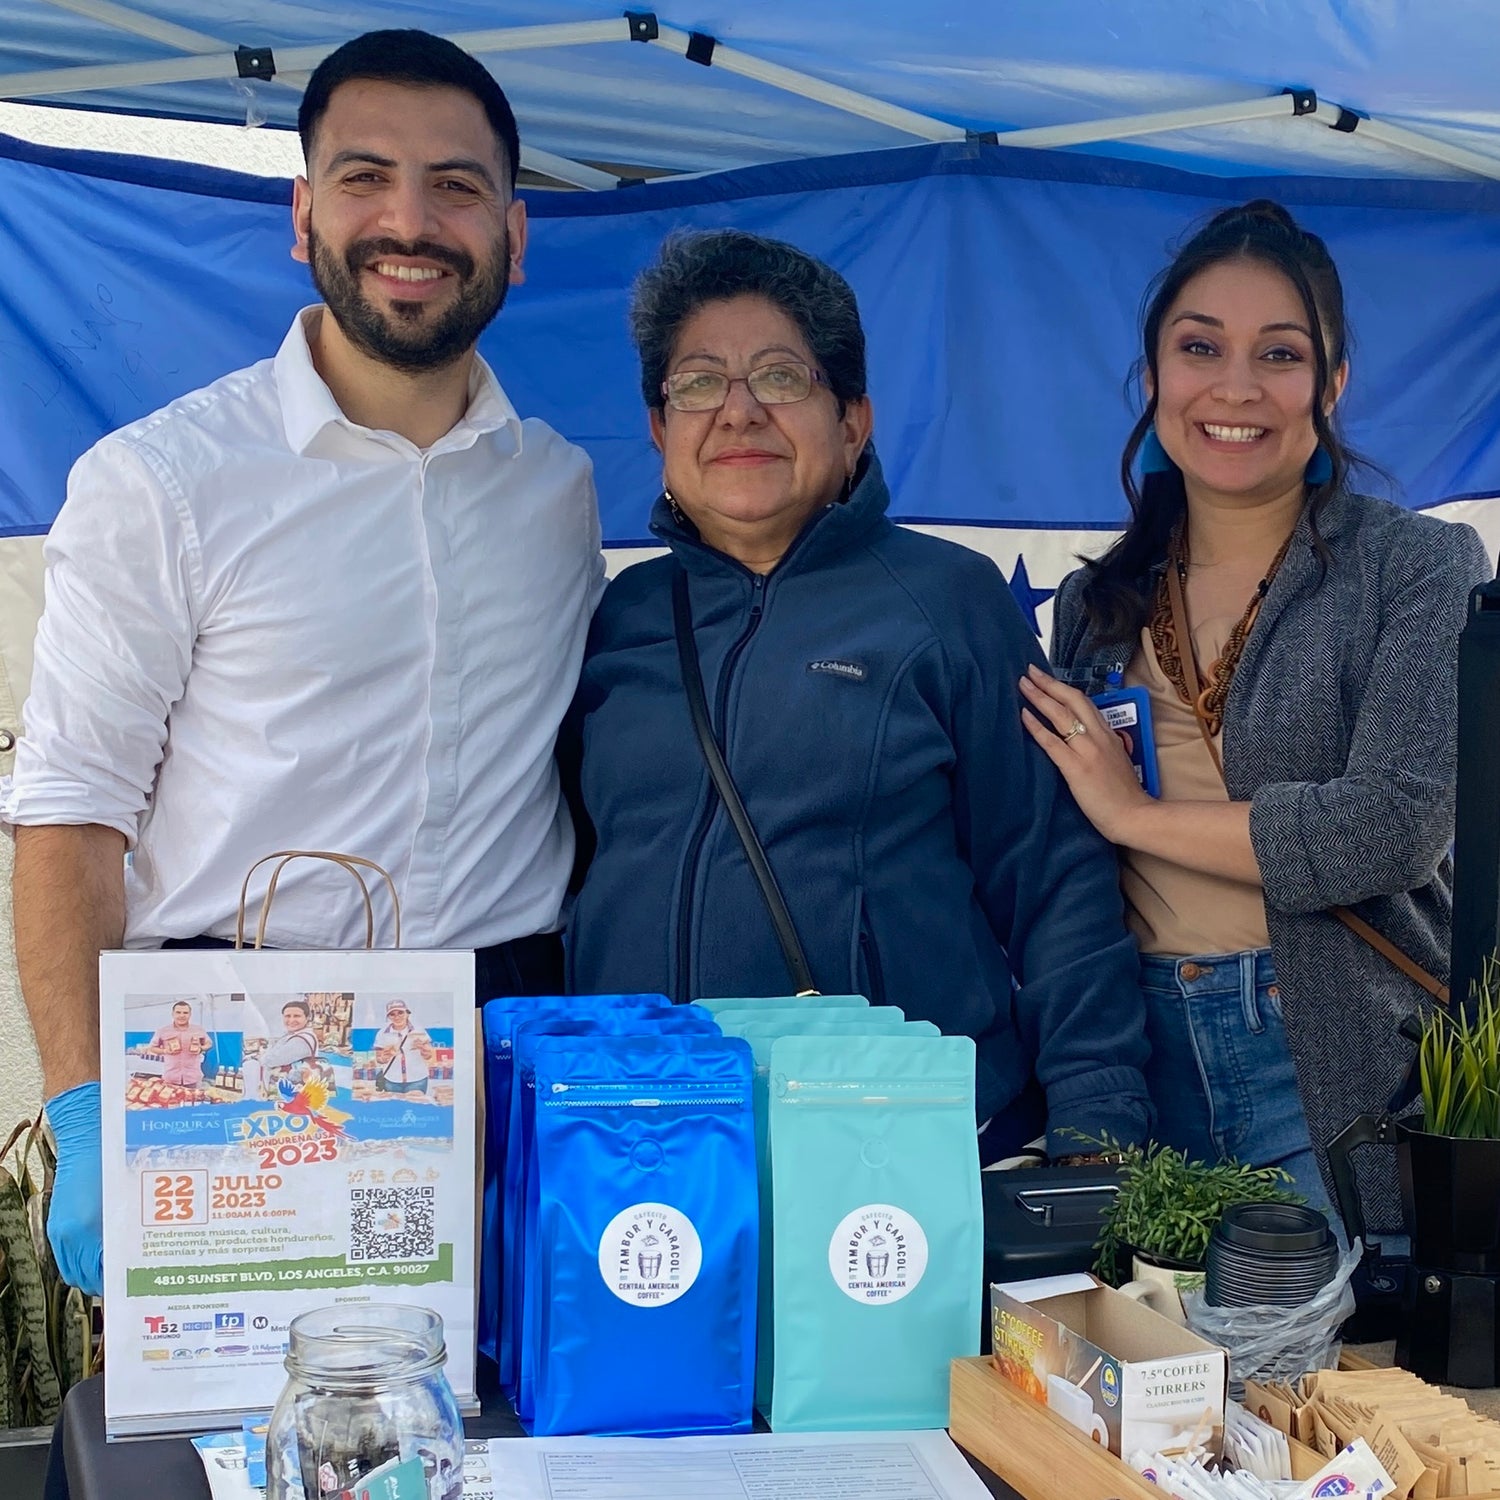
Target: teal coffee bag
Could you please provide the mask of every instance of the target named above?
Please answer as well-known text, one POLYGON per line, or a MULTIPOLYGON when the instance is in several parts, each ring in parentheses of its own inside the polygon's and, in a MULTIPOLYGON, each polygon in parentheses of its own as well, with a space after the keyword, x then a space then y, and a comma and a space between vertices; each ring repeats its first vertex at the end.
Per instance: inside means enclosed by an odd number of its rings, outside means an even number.
POLYGON ((754 1126, 760 1200, 760 1227, 758 1301, 763 1313, 758 1326, 755 1399, 756 1407, 770 1419, 774 1373, 774 1327, 770 1314, 774 1296, 772 1180, 769 1147, 769 1101, 772 1046, 780 1037, 789 1035, 831 1037, 890 1035, 909 1037, 939 1037, 939 1028, 931 1022, 905 1022, 891 1029, 883 1022, 866 1020, 875 1012, 833 1011, 786 1021, 763 1021, 730 1026, 723 1012, 718 1018, 726 1034, 736 1034, 749 1043, 752 1051, 754 1126))
POLYGON ((978 1352, 983 1285, 983 1233, 974 1097, 975 1048, 970 1039, 949 1037, 792 1035, 776 1039, 771 1046, 769 1128, 772 1192, 774 1362, 770 1422, 775 1431, 937 1428, 947 1425, 950 1361, 978 1352))
POLYGON ((810 1011, 855 1009, 869 1007, 869 1000, 859 995, 815 995, 805 997, 785 996, 699 999, 692 1002, 714 1015, 725 1009, 784 1007, 796 1007, 810 1011))
POLYGON ((836 1021, 852 1024, 864 1030, 898 1032, 906 1023, 905 1015, 898 1007, 890 1006, 809 1011, 797 1006, 788 1005, 750 1009, 730 1008, 721 1009, 714 1013, 714 1020, 726 1034, 738 1034, 750 1027, 779 1027, 788 1031, 814 1021, 836 1021))

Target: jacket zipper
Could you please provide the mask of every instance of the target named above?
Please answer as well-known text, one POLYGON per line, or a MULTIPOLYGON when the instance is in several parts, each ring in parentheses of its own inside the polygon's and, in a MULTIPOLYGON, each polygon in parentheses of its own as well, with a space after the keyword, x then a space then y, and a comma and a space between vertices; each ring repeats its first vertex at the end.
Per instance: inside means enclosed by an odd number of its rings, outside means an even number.
MULTIPOLYGON (((678 923, 676 981, 674 998, 679 1004, 691 1001, 691 966, 693 898, 697 867, 707 835, 719 809, 720 799, 711 779, 703 812, 689 841, 685 863, 678 923)), ((763 613, 765 577, 758 574, 753 577, 752 598, 748 622, 725 656, 719 676, 711 725, 727 762, 727 702, 733 672, 741 655, 758 628, 763 613)))

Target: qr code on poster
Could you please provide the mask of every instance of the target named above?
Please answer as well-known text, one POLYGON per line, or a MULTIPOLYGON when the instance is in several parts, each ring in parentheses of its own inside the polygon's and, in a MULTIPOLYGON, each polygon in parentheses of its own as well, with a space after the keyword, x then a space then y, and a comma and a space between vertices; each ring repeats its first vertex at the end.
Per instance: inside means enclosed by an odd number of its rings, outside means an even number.
POLYGON ((350 1188, 349 1246, 348 1261, 355 1262, 423 1261, 435 1258, 435 1189, 431 1186, 350 1188))

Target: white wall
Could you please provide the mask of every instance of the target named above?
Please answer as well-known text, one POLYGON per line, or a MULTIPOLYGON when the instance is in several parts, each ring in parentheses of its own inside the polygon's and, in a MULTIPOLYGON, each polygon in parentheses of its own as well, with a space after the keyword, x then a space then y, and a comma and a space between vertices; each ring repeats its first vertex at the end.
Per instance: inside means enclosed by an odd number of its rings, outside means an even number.
MULTIPOLYGON (((18 736, 21 726, 20 710, 29 684, 32 636, 41 607, 41 538, 5 538, 0 540, 0 745, 10 742, 5 736, 18 736)), ((0 831, 0 1132, 8 1136, 11 1124, 38 1111, 41 1097, 40 1065, 16 977, 10 892, 14 845, 8 834, 0 831)), ((14 751, 0 753, 0 776, 10 772, 14 751)))
POLYGON ((10 894, 13 842, 9 837, 0 836, 0 1130, 7 1136, 13 1123, 35 1114, 41 1103, 41 1073, 35 1045, 20 993, 15 968, 10 894))

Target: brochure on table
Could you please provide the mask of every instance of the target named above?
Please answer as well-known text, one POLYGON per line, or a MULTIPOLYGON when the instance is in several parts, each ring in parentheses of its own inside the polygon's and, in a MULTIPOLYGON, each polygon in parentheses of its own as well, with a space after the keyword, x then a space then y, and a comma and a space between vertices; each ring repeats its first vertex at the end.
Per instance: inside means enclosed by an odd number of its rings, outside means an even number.
MULTIPOLYGON (((696 1500, 806 1500, 810 1496, 836 1496, 840 1500, 988 1500, 989 1492, 944 1431, 925 1430, 851 1433, 747 1434, 734 1437, 667 1439, 584 1438, 467 1440, 461 1500, 696 1500)), ((264 1491, 254 1483, 252 1455, 239 1431, 194 1438, 214 1500, 264 1500, 264 1491)), ((380 1484, 378 1470, 355 1485, 355 1500, 395 1492, 380 1484)))
POLYGON ((495 1494, 510 1500, 747 1500, 806 1500, 810 1497, 836 1497, 840 1500, 988 1500, 989 1492, 944 1430, 778 1433, 679 1439, 580 1438, 495 1440, 490 1443, 490 1468, 495 1494))
POLYGON ((330 953, 212 950, 103 954, 100 963, 105 1243, 106 1433, 112 1437, 210 1430, 273 1404, 283 1384, 287 1325, 300 1311, 336 1303, 407 1302, 437 1310, 447 1328, 448 1376, 462 1409, 474 1411, 475 1100, 472 954, 394 950, 330 953))

